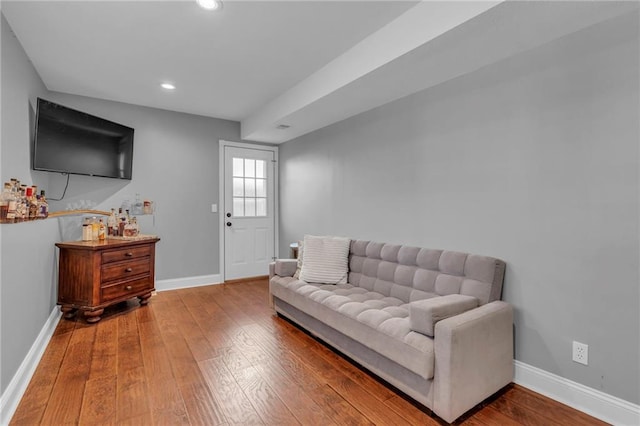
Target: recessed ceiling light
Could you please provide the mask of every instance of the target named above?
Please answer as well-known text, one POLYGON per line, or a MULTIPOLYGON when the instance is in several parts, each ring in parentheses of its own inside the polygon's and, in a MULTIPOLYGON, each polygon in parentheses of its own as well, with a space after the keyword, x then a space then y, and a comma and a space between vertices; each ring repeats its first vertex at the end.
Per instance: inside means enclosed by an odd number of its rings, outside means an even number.
POLYGON ((218 10, 222 9, 222 0, 196 0, 200 7, 201 7, 207 10, 218 10))
POLYGON ((162 83, 161 86, 163 89, 170 90, 174 90, 176 88, 175 85, 174 85, 170 83, 162 83))

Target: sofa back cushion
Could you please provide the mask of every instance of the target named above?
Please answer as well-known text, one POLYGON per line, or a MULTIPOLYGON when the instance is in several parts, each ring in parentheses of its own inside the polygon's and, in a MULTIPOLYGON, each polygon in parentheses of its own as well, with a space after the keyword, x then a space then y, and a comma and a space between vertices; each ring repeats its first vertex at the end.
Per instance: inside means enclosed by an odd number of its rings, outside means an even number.
POLYGON ((505 267, 505 262, 495 258, 451 251, 438 250, 357 240, 352 240, 350 247, 349 262, 349 283, 388 296, 397 298, 407 303, 432 297, 453 294, 461 294, 476 297, 481 305, 501 298, 505 267))

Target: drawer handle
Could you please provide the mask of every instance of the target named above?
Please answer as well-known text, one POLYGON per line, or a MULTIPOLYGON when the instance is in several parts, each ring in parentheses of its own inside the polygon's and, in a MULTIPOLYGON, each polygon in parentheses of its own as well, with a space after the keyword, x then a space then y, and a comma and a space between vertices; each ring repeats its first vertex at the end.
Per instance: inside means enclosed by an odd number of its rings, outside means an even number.
POLYGON ((126 267, 125 272, 132 272, 132 268, 127 268, 126 267))
POLYGON ((132 252, 128 252, 124 254, 126 257, 132 257, 133 255, 133 253, 132 252))
POLYGON ((124 288, 129 291, 132 290, 132 286, 130 285, 128 285, 124 288))

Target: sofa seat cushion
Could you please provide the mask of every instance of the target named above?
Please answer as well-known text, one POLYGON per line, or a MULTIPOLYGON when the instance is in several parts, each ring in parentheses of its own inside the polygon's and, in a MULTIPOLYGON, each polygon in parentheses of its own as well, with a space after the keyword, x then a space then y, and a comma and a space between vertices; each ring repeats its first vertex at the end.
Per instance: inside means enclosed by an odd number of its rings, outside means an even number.
POLYGON ((411 330, 409 315, 409 305, 402 300, 348 284, 332 285, 309 283, 290 277, 275 277, 270 280, 271 293, 275 296, 321 321, 338 331, 375 351, 426 379, 433 379, 434 367, 434 347, 433 338, 411 330))

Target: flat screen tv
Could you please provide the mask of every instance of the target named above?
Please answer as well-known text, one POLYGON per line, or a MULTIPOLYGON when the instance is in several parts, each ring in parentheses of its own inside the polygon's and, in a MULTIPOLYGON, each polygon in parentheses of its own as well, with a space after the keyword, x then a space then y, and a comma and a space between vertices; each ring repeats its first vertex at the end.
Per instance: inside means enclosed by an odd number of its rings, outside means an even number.
POLYGON ((42 99, 38 98, 35 136, 32 169, 46 171, 132 180, 132 170, 134 129, 42 99))

